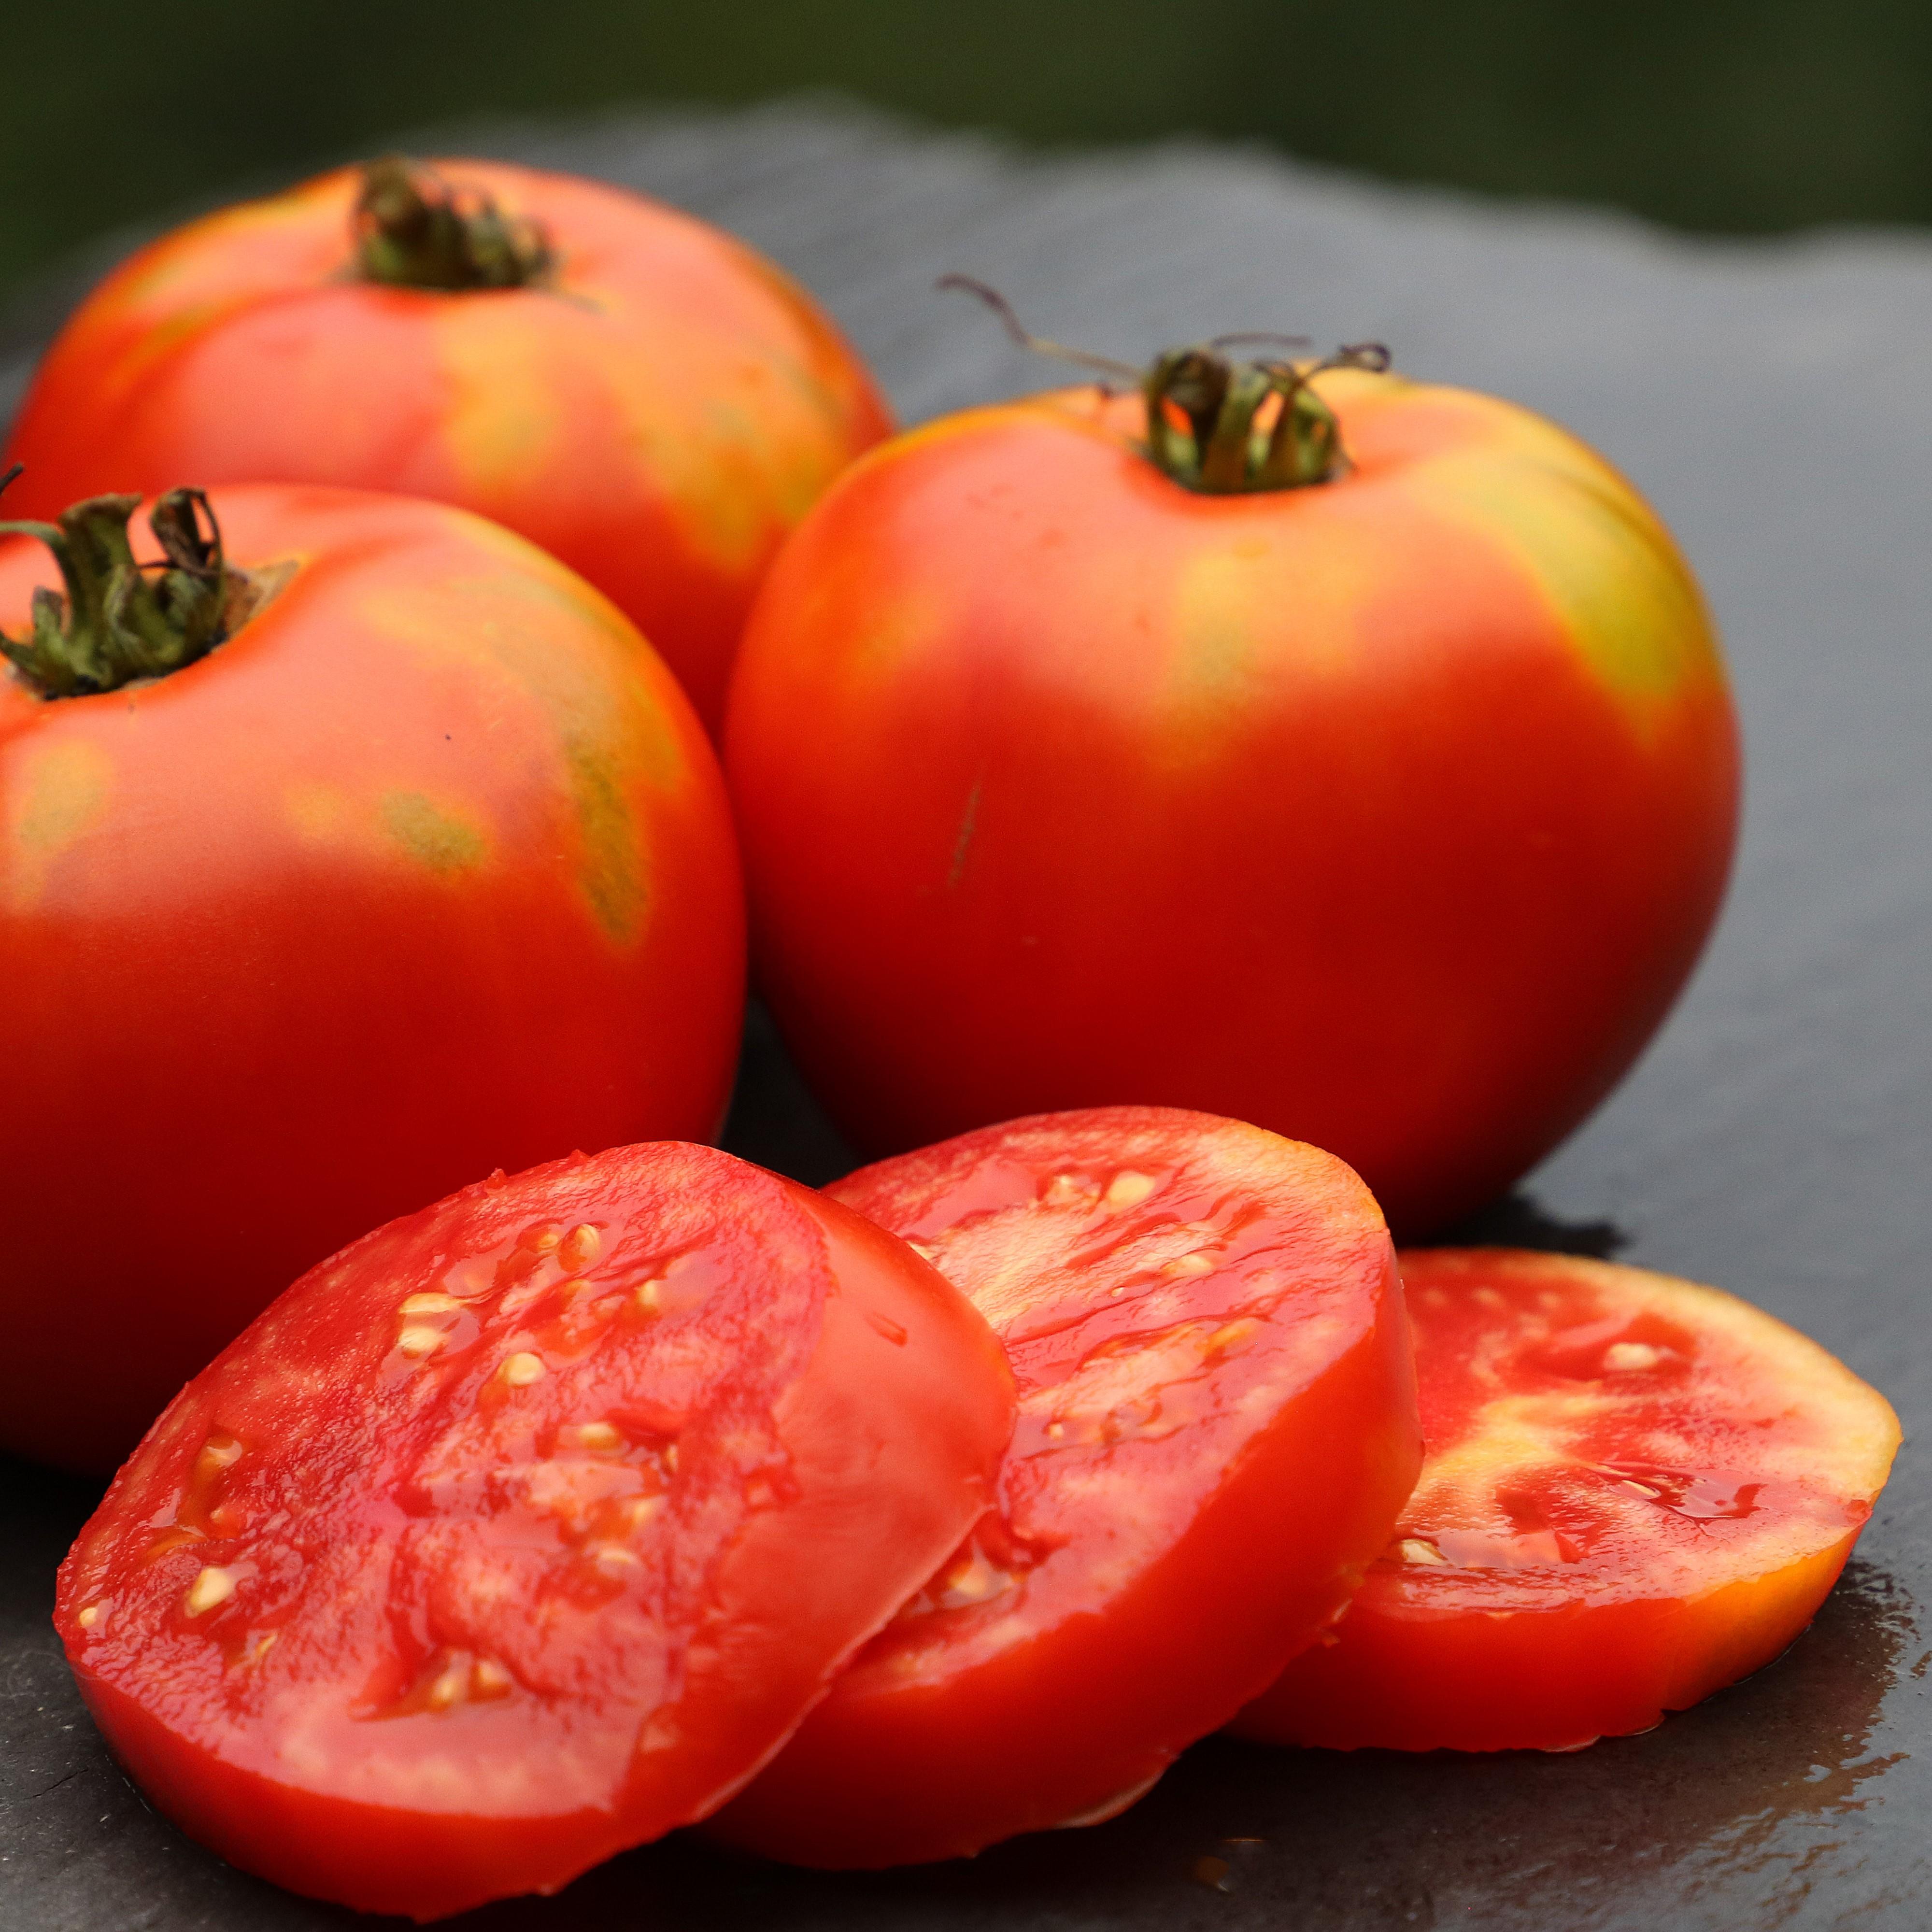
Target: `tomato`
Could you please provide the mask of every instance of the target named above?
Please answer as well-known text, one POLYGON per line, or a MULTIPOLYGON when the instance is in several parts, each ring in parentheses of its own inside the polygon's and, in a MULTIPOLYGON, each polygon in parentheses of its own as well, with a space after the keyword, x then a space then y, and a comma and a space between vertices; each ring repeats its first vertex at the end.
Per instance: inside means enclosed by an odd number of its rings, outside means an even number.
POLYGON ((430 497, 475 510, 535 540, 596 584, 645 632, 712 725, 749 600, 780 540, 841 467, 891 428, 886 404, 833 325, 801 288, 742 244, 704 224, 615 187, 511 166, 451 160, 428 170, 346 169, 194 222, 141 250, 86 300, 46 355, 13 430, 8 457, 28 466, 9 513, 46 516, 93 492, 271 480, 337 484, 430 497))
POLYGON ((1756 1309, 1719 1291, 1635 1269, 1554 1255, 1468 1250, 1406 1253, 1402 1264, 1414 1328, 1426 1462, 1395 1539, 1327 1642, 1303 1654, 1234 1726, 1251 1738, 1342 1748, 1572 1750, 1604 1736, 1640 1732, 1773 1659, 1802 1630, 1836 1580, 1886 1479, 1900 1435, 1886 1401, 1820 1348, 1756 1309))
MULTIPOLYGON (((175 1391, 298 1273, 362 1230, 485 1171, 648 1136, 708 1138, 728 1101, 740 1026, 744 915, 728 809, 711 748, 674 681, 618 611, 571 572, 520 538, 448 507, 320 488, 261 487, 214 494, 229 563, 254 567, 266 598, 225 644, 170 674, 89 694, 43 698, 0 664, 0 1042, 8 1103, 0 1116, 0 1299, 15 1381, 0 1413, 0 1444, 73 1466, 111 1470, 175 1391)), ((31 591, 56 576, 40 544, 0 542, 0 629, 22 643, 31 591)))
POLYGON ((833 1196, 910 1239, 976 1303, 1006 1347, 1020 1397, 995 1508, 864 1652, 775 1762, 710 1828, 733 1844, 812 1866, 877 1866, 968 1853, 1018 1832, 1100 1821, 1134 1802, 1186 1744, 1226 1720, 1339 1611, 1386 1540, 1420 1462, 1409 1348, 1385 1225, 1360 1181, 1331 1156, 1244 1125, 1166 1108, 1112 1108, 1012 1123, 864 1170, 833 1186, 833 1196))
POLYGON ((62 1569, 56 1621, 88 1703, 116 1751, 160 1808, 230 1861, 303 1892, 424 1919, 516 1892, 554 1890, 595 1861, 705 1814, 770 1756, 855 1647, 880 1624, 982 1510, 1012 1417, 1011 1384, 995 1342, 970 1305, 902 1245, 833 1202, 709 1148, 658 1144, 494 1178, 368 1235, 298 1281, 182 1393, 119 1474, 62 1569))
POLYGON ((1084 391, 945 418, 873 452, 836 485, 788 545, 753 614, 732 696, 725 760, 744 840, 760 982, 806 1077, 849 1136, 878 1154, 1036 1110, 1148 1100, 1232 1115, 1332 1150, 1362 1174, 1399 1229, 1442 1224, 1495 1196, 1577 1124, 1622 1073, 1670 1004, 1714 918, 1732 848, 1737 778, 1735 728, 1723 670, 1696 589, 1665 530, 1624 481, 1568 434, 1501 400, 1364 370, 1336 370, 1305 386, 1296 405, 1330 408, 1348 462, 1324 482, 1214 494, 1156 467, 1143 442, 1143 404, 1084 391))

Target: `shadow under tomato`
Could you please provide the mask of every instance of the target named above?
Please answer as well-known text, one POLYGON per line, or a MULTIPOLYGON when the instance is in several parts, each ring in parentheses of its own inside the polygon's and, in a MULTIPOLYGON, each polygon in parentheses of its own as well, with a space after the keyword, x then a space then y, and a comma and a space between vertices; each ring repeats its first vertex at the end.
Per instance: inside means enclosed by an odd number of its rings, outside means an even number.
MULTIPOLYGON (((816 1874, 734 1857, 688 1834, 614 1859, 550 1900, 512 1900, 448 1922, 481 1932, 599 1932, 634 1925, 689 1932, 1024 1932, 1103 1924, 1171 1932, 1361 1932, 1470 1923, 1522 1932, 1637 1924, 1780 1926, 1804 1915, 1808 1886, 1851 1847, 1874 1780, 1903 1754, 1873 1745, 1887 1690, 1932 1661, 1903 1666, 1915 1621, 1904 1592, 1874 1565, 1855 1562, 1810 1630, 1766 1670, 1647 1733, 1566 1756, 1286 1751, 1215 1738, 1194 1748, 1141 1805, 1102 1827, 1019 1839, 972 1860, 877 1874, 816 1874)), ((54 1566, 94 1499, 92 1486, 8 1462, 0 1469, 0 1782, 8 1858, 0 1868, 0 1900, 17 1899, 20 1924, 202 1923, 269 1932, 383 1923, 286 1894, 232 1870, 184 1838, 126 1784, 84 1714, 47 1621, 54 1566)), ((1856 1846, 1878 1863, 1900 1855, 1896 1835, 1856 1846)))
POLYGON ((1548 1213, 1533 1196, 1519 1190, 1474 1213, 1427 1244, 1445 1246, 1506 1246, 1609 1259, 1629 1245, 1632 1237, 1610 1220, 1564 1221, 1548 1213))
POLYGON ((740 1070, 720 1144, 726 1150, 809 1186, 820 1187, 860 1166, 863 1159, 841 1136, 808 1090, 785 1048, 768 1010, 755 998, 748 1003, 740 1070))
MULTIPOLYGON (((737 1083, 719 1144, 728 1150, 811 1186, 823 1186, 862 1165, 864 1158, 844 1139, 814 1098, 789 1054, 769 1010, 755 998, 748 1003, 737 1083)), ((1439 1246, 1503 1246, 1608 1258, 1630 1245, 1630 1235, 1609 1220, 1567 1221, 1551 1214, 1530 1193, 1518 1190, 1469 1216, 1429 1243, 1439 1246)))
POLYGON ((876 1874, 817 1874, 736 1858, 687 1837, 616 1859, 551 1900, 512 1900, 452 1922, 483 1932, 588 1932, 622 1924, 675 1927, 681 1932, 820 1932, 1094 1926, 1344 1932, 1471 1923, 1537 1932, 1620 1922, 1631 1912, 1676 1925, 1683 1902, 1720 1882, 1725 1924, 1776 1927, 1802 1910, 1810 1866, 1857 1819, 1868 1783, 1902 1756, 1872 1750, 1872 1735, 1913 1628, 1910 1606, 1892 1580, 1868 1564, 1854 1564, 1810 1630, 1766 1670, 1640 1738, 1610 1740, 1574 1754, 1283 1751, 1216 1738, 1195 1748, 1139 1807, 1105 1826, 1017 1840, 973 1860, 876 1874))

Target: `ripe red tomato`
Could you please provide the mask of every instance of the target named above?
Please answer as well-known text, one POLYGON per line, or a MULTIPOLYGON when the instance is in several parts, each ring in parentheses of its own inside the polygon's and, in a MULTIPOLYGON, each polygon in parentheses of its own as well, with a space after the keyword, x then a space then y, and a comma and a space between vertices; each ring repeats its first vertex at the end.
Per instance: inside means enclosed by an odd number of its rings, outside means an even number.
POLYGON ((1544 1253, 1453 1250, 1406 1253, 1402 1265, 1414 1330, 1427 1460, 1394 1542, 1326 1642, 1305 1652, 1233 1727, 1251 1738, 1339 1748, 1572 1750, 1600 1736, 1640 1732, 1772 1660, 1802 1631, 1837 1578, 1886 1478, 1900 1434, 1886 1400, 1823 1350, 1766 1314, 1719 1291, 1633 1269, 1544 1253))
POLYGON ((7 454, 28 466, 10 514, 48 515, 94 492, 272 480, 330 483, 428 496, 469 507, 535 540, 601 588, 644 631, 714 728, 745 611, 778 544, 834 476, 892 427, 886 404, 835 326, 801 288, 747 247, 704 224, 615 187, 514 166, 454 160, 412 172, 392 164, 336 171, 281 194, 200 219, 140 251, 83 303, 50 352, 20 411, 7 454))
POLYGON ((968 1303, 902 1245, 837 1204, 711 1149, 666 1144, 574 1159, 471 1187, 362 1239, 292 1287, 178 1397, 116 1480, 62 1569, 56 1621, 86 1699, 115 1749, 160 1808, 232 1862, 298 1890, 370 1910, 432 1918, 515 1892, 554 1890, 594 1862, 706 1814, 776 1749, 854 1649, 886 1618, 984 1508, 1012 1418, 1012 1385, 996 1342, 968 1303))
POLYGON ((1139 1797, 1185 1745, 1221 1723, 1337 1612, 1387 1539, 1420 1463, 1410 1352, 1385 1224, 1360 1182, 1333 1157, 1247 1126, 1168 1109, 1118 1108, 1012 1123, 860 1172, 830 1192, 914 1243, 981 1309, 1008 1349, 1020 1401, 994 1510, 855 1662, 780 1755, 710 1828, 731 1843, 812 1866, 875 1866, 967 1854, 1016 1832, 1102 1820, 1139 1797))
POLYGON ((1332 1150, 1360 1172, 1399 1228, 1441 1224, 1493 1196, 1576 1125, 1621 1074, 1670 1006, 1714 916, 1732 846, 1737 776, 1734 724, 1722 668, 1695 586, 1665 531, 1624 481, 1568 435, 1500 400, 1347 370, 1300 392, 1330 404, 1350 464, 1326 483, 1216 494, 1172 478, 1149 459, 1141 402, 1084 392, 957 415, 898 439, 856 465, 800 528, 771 575, 747 632, 728 722, 727 764, 745 846, 761 983, 807 1077, 848 1135, 881 1152, 1022 1113, 1101 1102, 1160 1101, 1248 1120, 1332 1150))
MULTIPOLYGON (((264 487, 214 494, 228 559, 280 586, 224 644, 172 674, 86 695, 40 698, 0 664, 0 1214, 8 1231, 0 1294, 15 1382, 0 1412, 0 1444, 73 1466, 111 1469, 178 1388, 299 1271, 362 1230, 482 1171, 649 1136, 708 1137, 727 1102, 740 1024, 743 910, 728 810, 710 746, 669 674, 605 599, 524 540, 446 506, 321 489, 264 487)), ((0 630, 22 640, 34 586, 57 580, 46 550, 23 538, 0 543, 0 630)))

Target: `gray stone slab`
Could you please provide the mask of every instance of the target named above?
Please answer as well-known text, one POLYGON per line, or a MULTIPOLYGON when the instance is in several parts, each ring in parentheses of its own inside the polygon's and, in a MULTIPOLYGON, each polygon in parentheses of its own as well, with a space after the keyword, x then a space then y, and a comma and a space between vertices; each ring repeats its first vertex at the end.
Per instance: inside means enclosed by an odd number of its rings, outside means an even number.
MULTIPOLYGON (((1742 861, 1722 926, 1688 998, 1629 1082, 1485 1228, 1587 1246, 1611 1223, 1624 1257, 1724 1282, 1803 1325, 1888 1390, 1913 1432, 1932 1394, 1923 1235, 1932 1157, 1932 584, 1926 451, 1932 446, 1932 239, 1878 232, 1748 244, 1678 240, 1614 216, 1394 189, 1239 150, 1193 144, 1030 158, 973 137, 933 138, 832 104, 733 115, 667 114, 586 125, 471 128, 452 145, 606 176, 663 196, 744 233, 820 292, 874 363, 908 418, 1059 379, 1012 352, 971 304, 929 292, 934 275, 957 268, 997 281, 1040 331, 1138 360, 1160 345, 1239 326, 1388 340, 1408 371, 1508 394, 1568 423, 1632 474, 1679 533, 1720 617, 1744 718, 1750 776, 1742 861)), ((1135 1812, 1106 1828, 1024 1841, 964 1864, 864 1880, 804 1877, 668 1845, 622 1858, 556 1900, 494 1907, 478 1924, 770 1928, 1918 1928, 1932 1919, 1932 1733, 1922 1606, 1932 1599, 1932 1538, 1922 1450, 1912 1439, 1844 1588, 1780 1663, 1651 1734, 1566 1757, 1336 1755, 1203 1746, 1135 1812), (1232 1856, 1228 1894, 1190 1878, 1202 1855, 1232 1856)), ((28 1928, 308 1927, 349 1920, 232 1874, 157 1820, 112 1769, 77 1706, 44 1620, 53 1563, 86 1509, 85 1492, 14 1466, 0 1493, 0 1924, 28 1928)), ((767 1035, 755 1028, 732 1144, 816 1180, 842 1160, 767 1035)), ((19 355, 0 366, 0 404, 24 376, 19 355)))

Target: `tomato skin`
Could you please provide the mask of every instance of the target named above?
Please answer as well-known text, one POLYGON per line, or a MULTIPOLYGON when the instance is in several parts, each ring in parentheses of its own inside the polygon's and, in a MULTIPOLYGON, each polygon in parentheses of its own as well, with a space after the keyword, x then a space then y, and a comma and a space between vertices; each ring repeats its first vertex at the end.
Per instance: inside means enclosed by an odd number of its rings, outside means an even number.
POLYGON ((1505 403, 1387 376, 1340 372, 1321 379, 1354 468, 1325 486, 1243 496, 1190 494, 1136 453, 1135 398, 1098 406, 1090 392, 964 413, 901 437, 856 465, 800 528, 776 567, 748 628, 728 724, 726 765, 745 844, 760 981, 806 1075, 848 1136, 879 1154, 1017 1114, 1106 1102, 1156 1101, 1243 1118, 1334 1150, 1365 1178, 1400 1232, 1442 1225, 1496 1194, 1578 1123, 1618 1077, 1670 1005, 1715 915, 1734 842, 1736 730, 1722 668, 1696 588, 1664 530, 1624 482, 1569 436, 1505 403))
POLYGON ((1714 1289, 1574 1257, 1480 1250, 1423 1251, 1401 1258, 1414 1322, 1428 1460, 1390 1554, 1378 1562, 1328 1641, 1305 1652, 1229 1728, 1262 1741, 1336 1748, 1574 1750, 1604 1736, 1640 1732, 1772 1660, 1803 1630, 1838 1576, 1884 1483, 1900 1435, 1883 1398, 1816 1346, 1756 1310, 1714 1289), (1531 1297, 1552 1298, 1561 1321, 1602 1356, 1621 1338, 1640 1352, 1636 1367, 1580 1364, 1522 1336, 1520 1312, 1531 1297), (1570 1548, 1561 1560, 1512 1544, 1508 1522, 1538 1508, 1570 1548), (1414 1561, 1410 1538, 1453 1552, 1448 1562, 1414 1561), (1471 1292, 1497 1297, 1493 1312, 1470 1318, 1471 1292))
POLYGON ((669 663, 711 729, 718 724, 730 662, 752 596, 781 539, 840 468, 892 429, 887 405, 837 329, 803 290, 744 244, 704 224, 616 187, 510 165, 453 159, 434 164, 440 174, 544 226, 561 260, 548 285, 458 294, 380 286, 349 278, 351 215, 361 176, 349 168, 193 222, 140 251, 86 301, 47 353, 10 433, 5 460, 28 466, 7 499, 9 516, 48 516, 94 493, 266 481, 326 483, 426 496, 461 505, 521 532, 570 565, 623 608, 669 663))
POLYGON ((616 1150, 478 1185, 368 1236, 298 1282, 182 1393, 122 1472, 63 1566, 56 1620, 86 1698, 116 1752, 161 1808, 230 1861, 292 1888, 370 1910, 434 1918, 519 1891, 554 1891, 591 1863, 705 1814, 769 1757, 842 1666, 984 1508, 1012 1417, 1011 1382, 997 1342, 970 1306, 910 1251, 835 1204, 710 1148, 662 1144, 616 1150), (427 1322, 442 1338, 426 1353, 410 1338, 427 1322))
MULTIPOLYGON (((212 493, 232 560, 248 566, 298 560, 295 578, 226 645, 169 678, 100 695, 43 702, 0 678, 0 1046, 10 1101, 0 1128, 0 1208, 10 1231, 0 1286, 20 1384, 0 1415, 0 1444, 76 1468, 111 1469, 177 1388, 303 1268, 362 1230, 482 1171, 650 1136, 707 1138, 722 1119, 736 1061, 743 971, 742 904, 728 809, 709 742, 668 673, 606 600, 524 540, 448 507, 319 488, 262 486, 212 493)), ((0 544, 0 627, 20 634, 32 587, 54 577, 45 549, 21 538, 0 544)))
POLYGON ((1333 1158, 1246 1126, 1168 1108, 1100 1109, 1007 1124, 860 1172, 830 1191, 924 1248, 988 1316, 1006 1346, 1020 1394, 1018 1421, 1001 1477, 998 1513, 859 1657, 776 1760, 706 1828, 733 1845, 810 1866, 871 1868, 970 1854, 1016 1832, 1098 1821, 1132 1803, 1188 1744, 1222 1721, 1340 1611, 1388 1536, 1420 1464, 1408 1338, 1384 1222, 1358 1180, 1333 1158), (1116 1204, 1117 1180, 1147 1190, 1116 1204))

